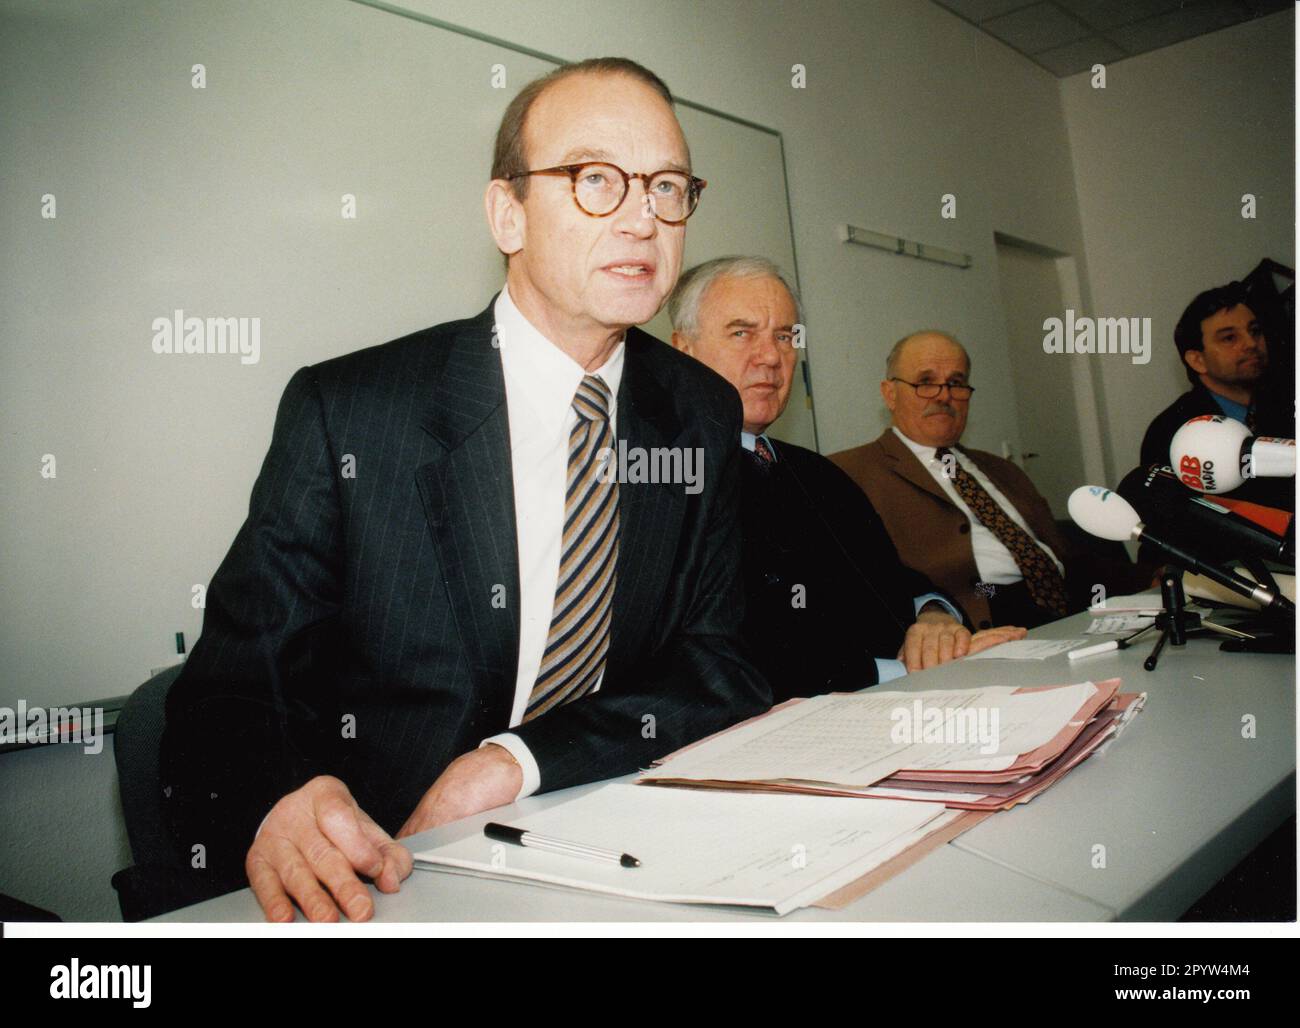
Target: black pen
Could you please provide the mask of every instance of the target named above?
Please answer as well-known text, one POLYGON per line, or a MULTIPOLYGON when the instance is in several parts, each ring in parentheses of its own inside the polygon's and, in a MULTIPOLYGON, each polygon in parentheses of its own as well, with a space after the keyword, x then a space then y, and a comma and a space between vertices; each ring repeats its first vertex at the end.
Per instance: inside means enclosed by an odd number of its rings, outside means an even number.
POLYGON ((523 829, 491 822, 484 826, 484 833, 487 838, 514 845, 583 858, 615 863, 628 868, 641 867, 640 860, 628 854, 575 842, 561 840, 545 836, 523 829))

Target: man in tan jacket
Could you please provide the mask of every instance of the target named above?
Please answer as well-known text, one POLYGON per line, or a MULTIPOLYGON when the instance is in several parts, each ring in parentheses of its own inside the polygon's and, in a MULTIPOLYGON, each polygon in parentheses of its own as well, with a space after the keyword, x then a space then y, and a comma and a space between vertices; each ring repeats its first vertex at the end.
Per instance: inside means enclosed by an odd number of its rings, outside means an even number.
POLYGON ((1064 615, 1068 607, 1064 577, 1068 545, 1055 524, 1049 505, 1018 466, 991 453, 959 447, 974 389, 969 385, 970 361, 963 347, 950 335, 926 330, 903 338, 891 350, 881 393, 892 414, 892 426, 874 442, 830 456, 865 492, 882 518, 903 562, 958 599, 978 630, 1006 624, 1034 627, 1064 615))

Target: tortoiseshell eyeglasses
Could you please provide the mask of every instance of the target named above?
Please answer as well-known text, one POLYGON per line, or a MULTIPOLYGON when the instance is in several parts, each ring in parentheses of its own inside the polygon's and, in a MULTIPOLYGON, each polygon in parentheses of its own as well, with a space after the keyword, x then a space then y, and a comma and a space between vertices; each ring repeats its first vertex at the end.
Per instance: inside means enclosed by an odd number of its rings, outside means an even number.
POLYGON ((530 171, 509 177, 513 179, 537 175, 567 175, 571 181, 573 198, 580 210, 593 217, 605 217, 619 209, 627 195, 631 179, 639 179, 644 185, 647 211, 664 224, 677 225, 684 223, 694 212, 707 182, 678 170, 664 170, 652 174, 627 172, 615 165, 605 162, 583 162, 530 171))

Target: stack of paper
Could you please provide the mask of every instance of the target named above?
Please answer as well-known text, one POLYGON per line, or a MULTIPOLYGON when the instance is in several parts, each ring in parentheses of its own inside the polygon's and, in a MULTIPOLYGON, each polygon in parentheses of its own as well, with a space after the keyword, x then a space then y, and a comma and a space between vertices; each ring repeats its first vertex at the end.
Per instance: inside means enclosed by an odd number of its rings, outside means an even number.
POLYGON ((1109 634, 1125 635, 1136 632, 1153 624, 1156 616, 1137 612, 1127 613, 1094 615, 1093 620, 1084 630, 1086 635, 1109 634))
POLYGON ((993 811, 1029 801, 1093 752, 1142 706, 1141 697, 1118 694, 1119 678, 1102 682, 1023 689, 998 687, 975 690, 838 694, 791 702, 675 754, 639 778, 640 783, 705 788, 926 801, 960 809, 993 811))
POLYGON ((992 813, 1032 798, 1090 754, 1141 706, 1140 697, 1119 695, 1119 679, 1038 688, 841 694, 794 701, 677 752, 633 785, 611 784, 509 824, 526 832, 636 856, 641 866, 624 867, 539 849, 511 846, 478 833, 416 853, 417 867, 520 880, 647 900, 756 907, 780 914, 814 903, 839 907, 992 813), (840 797, 890 799, 888 803, 851 803, 840 797), (687 786, 691 789, 642 789, 641 784, 687 786))
POLYGON ((1161 591, 1157 589, 1141 593, 1128 595, 1107 597, 1103 605, 1089 609, 1094 616, 1124 613, 1142 613, 1153 615, 1161 613, 1164 608, 1161 591))
POLYGON ((820 797, 646 789, 615 783, 538 813, 511 821, 509 825, 539 834, 627 853, 639 859, 642 866, 629 868, 500 843, 478 834, 414 854, 417 866, 483 876, 513 878, 633 898, 684 903, 759 907, 781 914, 822 900, 900 855, 963 815, 929 803, 856 804, 820 797))
POLYGON ((1118 694, 1086 724, 1064 751, 1035 770, 1013 778, 988 774, 901 772, 862 793, 880 798, 928 800, 956 809, 991 811, 1010 808, 1033 799, 1112 738, 1144 703, 1145 695, 1118 694))
POLYGON ((989 648, 966 656, 965 660, 998 659, 1033 660, 1043 660, 1066 653, 1075 648, 1089 642, 1082 638, 1068 638, 1063 640, 1049 639, 1034 639, 1012 640, 995 645, 989 648))

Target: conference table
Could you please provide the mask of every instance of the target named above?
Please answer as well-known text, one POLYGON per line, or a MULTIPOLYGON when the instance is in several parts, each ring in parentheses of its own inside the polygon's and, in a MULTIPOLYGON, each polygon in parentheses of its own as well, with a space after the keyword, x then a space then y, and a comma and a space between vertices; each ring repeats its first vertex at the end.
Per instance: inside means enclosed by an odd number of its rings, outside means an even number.
MULTIPOLYGON (((1042 660, 962 660, 889 683, 888 689, 905 691, 1056 684, 1121 677, 1122 691, 1147 693, 1146 707, 1107 745, 1030 803, 996 814, 840 910, 804 908, 779 919, 762 911, 640 901, 416 867, 397 895, 373 890, 376 922, 789 922, 856 921, 979 922, 1173 921, 1295 811, 1295 655, 1224 653, 1217 635, 1192 636, 1183 647, 1166 646, 1154 672, 1142 668, 1156 633, 1127 649, 1071 661, 1063 654, 1042 660)), ((480 832, 487 821, 510 821, 605 784, 599 783, 523 800, 404 840, 413 851, 480 832)), ((260 908, 247 889, 161 916, 157 922, 260 922, 260 908)), ((1033 639, 1080 638, 1091 617, 1085 612, 1034 630, 1033 639)))

